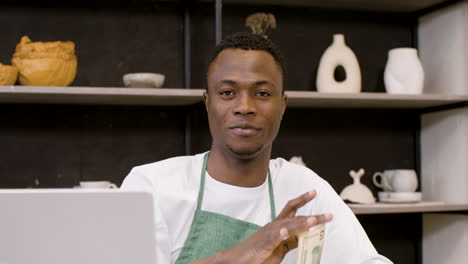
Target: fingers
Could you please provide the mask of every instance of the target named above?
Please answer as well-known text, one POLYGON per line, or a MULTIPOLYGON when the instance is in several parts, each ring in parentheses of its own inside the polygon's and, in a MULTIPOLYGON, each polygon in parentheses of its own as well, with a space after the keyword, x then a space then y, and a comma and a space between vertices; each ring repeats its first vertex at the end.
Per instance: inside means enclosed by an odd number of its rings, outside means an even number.
POLYGON ((295 215, 297 211, 297 210, 313 199, 316 195, 316 191, 312 190, 296 198, 289 201, 278 216, 277 218, 279 219, 296 216, 295 215))
POLYGON ((277 219, 263 227, 262 230, 266 233, 264 242, 263 247, 266 250, 272 250, 276 248, 279 244, 300 232, 304 231, 311 227, 315 221, 308 220, 309 217, 305 216, 294 216, 296 217, 282 219, 280 220, 277 219))
POLYGON ((261 228, 261 229, 247 239, 243 245, 247 245, 243 249, 253 253, 246 254, 250 256, 255 256, 255 258, 264 260, 269 258, 275 252, 280 252, 283 256, 290 250, 297 247, 297 235, 308 230, 313 226, 331 221, 333 216, 330 214, 322 214, 324 215, 306 216, 295 216, 281 219, 277 219, 261 228))
POLYGON ((302 232, 307 230, 312 227, 321 224, 326 223, 332 220, 333 218, 332 214, 320 214, 322 215, 308 216, 296 216, 288 221, 284 221, 284 223, 281 223, 281 226, 279 230, 279 234, 280 240, 285 240, 302 232))
POLYGON ((307 220, 311 225, 311 227, 314 226, 325 223, 329 222, 333 219, 333 215, 331 214, 322 214, 320 215, 310 216, 307 220))
MULTIPOLYGON (((284 254, 285 254, 289 251, 298 247, 298 235, 303 232, 309 230, 307 229, 303 230, 305 231, 300 231, 294 235, 293 236, 289 236, 290 231, 286 228, 284 227, 280 229, 280 236, 284 237, 282 242, 281 242, 280 246, 284 254), (285 237, 284 234, 289 234, 285 237)), ((322 215, 318 215, 314 217, 310 217, 305 220, 313 225, 317 225, 331 221, 333 217, 331 214, 324 214, 322 215)))

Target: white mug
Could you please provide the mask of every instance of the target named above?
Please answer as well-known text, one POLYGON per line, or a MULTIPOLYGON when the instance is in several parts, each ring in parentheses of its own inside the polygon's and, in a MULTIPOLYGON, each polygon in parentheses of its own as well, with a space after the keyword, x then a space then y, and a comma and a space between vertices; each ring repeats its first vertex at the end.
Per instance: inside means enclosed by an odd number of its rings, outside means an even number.
POLYGON ((80 188, 87 189, 108 188, 115 189, 113 188, 118 188, 116 185, 108 181, 81 181, 80 184, 80 188))
POLYGON ((385 191, 390 192, 413 192, 417 190, 418 184, 417 176, 415 170, 401 169, 394 170, 386 170, 382 173, 383 172, 378 172, 374 173, 373 177, 373 181, 376 186, 381 188, 385 191), (380 181, 378 180, 380 176, 380 181))

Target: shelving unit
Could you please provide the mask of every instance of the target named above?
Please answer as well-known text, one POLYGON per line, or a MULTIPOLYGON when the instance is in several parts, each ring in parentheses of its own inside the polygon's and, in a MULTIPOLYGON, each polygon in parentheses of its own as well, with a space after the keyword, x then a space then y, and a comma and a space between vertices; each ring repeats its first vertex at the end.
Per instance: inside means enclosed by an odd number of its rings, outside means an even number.
MULTIPOLYGON (((139 88, 95 87, 44 87, 22 86, 0 86, 0 103, 34 103, 57 104, 86 104, 109 105, 190 105, 201 102, 204 89, 190 89, 168 88, 161 89, 139 88)), ((286 91, 288 98, 288 107, 325 108, 351 108, 404 109, 423 109, 435 107, 444 107, 468 102, 468 96, 460 95, 429 94, 411 95, 404 95, 377 93, 339 94, 304 91, 286 91)))
POLYGON ((402 204, 378 203, 369 205, 357 204, 348 204, 349 206, 356 215, 373 214, 384 214, 407 213, 418 213, 441 212, 453 212, 468 211, 468 204, 452 204, 441 202, 420 202, 418 203, 400 203, 402 204))
MULTIPOLYGON (((428 153, 438 154, 436 145, 430 152, 423 148, 438 141, 429 137, 419 144, 422 131, 438 120, 451 119, 450 129, 441 129, 440 136, 447 132, 459 130, 457 117, 466 117, 466 112, 449 113, 422 123, 427 112, 436 113, 463 109, 468 103, 468 95, 447 95, 447 88, 456 87, 450 83, 437 83, 434 94, 408 95, 394 95, 383 93, 381 75, 387 50, 399 45, 416 46, 424 42, 416 36, 418 11, 454 1, 447 0, 352 0, 290 0, 227 0, 177 1, 169 0, 149 11, 114 9, 108 12, 105 7, 99 12, 75 7, 59 9, 23 9, 20 3, 14 8, 8 6, 3 10, 4 23, 16 21, 14 29, 2 28, 3 49, 10 53, 19 38, 16 34, 37 34, 35 40, 75 40, 80 62, 76 87, 50 87, 0 86, 0 105, 5 113, 0 135, 5 167, 0 166, 0 174, 17 176, 23 180, 5 179, 8 184, 26 186, 31 177, 42 176, 41 183, 49 181, 50 186, 69 186, 81 177, 96 174, 119 182, 129 166, 157 160, 168 155, 191 153, 196 145, 206 145, 208 132, 201 104, 203 89, 164 88, 160 89, 118 88, 123 73, 136 70, 166 71, 168 87, 203 87, 205 62, 210 47, 221 34, 245 29, 242 19, 251 12, 272 12, 278 17, 279 28, 273 32, 273 38, 288 58, 291 76, 287 87, 311 90, 317 65, 334 32, 343 32, 349 45, 356 53, 362 67, 363 85, 367 92, 356 94, 326 94, 309 91, 287 91, 288 99, 289 115, 285 120, 289 126, 282 127, 280 148, 297 152, 302 151, 315 163, 311 167, 322 167, 321 176, 336 177, 333 170, 364 163, 368 171, 406 166, 421 171, 422 193, 437 195, 441 189, 437 186, 428 192, 432 179, 448 182, 461 187, 464 183, 455 179, 468 178, 465 174, 438 173, 432 177, 423 162, 428 153), (208 12, 206 3, 217 7, 208 12), (35 24, 44 15, 51 18, 35 24), (347 149, 354 149, 355 153, 348 154, 347 149), (258 5, 266 5, 261 11, 258 5)), ((421 255, 433 250, 419 249, 426 235, 420 235, 423 228, 422 214, 430 212, 467 213, 468 203, 456 200, 452 201, 408 204, 349 205, 358 216, 392 214, 406 224, 407 219, 416 219, 404 235, 390 240, 402 242, 398 246, 378 238, 376 246, 380 252, 405 259, 401 263, 421 263, 421 255)), ((370 222, 366 229, 375 230, 374 237, 388 236, 392 229, 380 230, 381 223, 370 222)), ((434 59, 445 52, 427 50, 421 59, 434 59)), ((426 73, 427 83, 434 85, 434 77, 447 71, 426 73)), ((452 139, 452 146, 462 151, 464 146, 452 139)), ((456 156, 446 155, 436 160, 445 162, 456 156)), ((429 34, 430 43, 435 43, 435 34, 429 34)), ((445 200, 435 196, 423 200, 445 200)), ((444 38, 451 44, 453 34, 444 38)), ((440 68, 438 62, 431 62, 434 68, 440 68)), ((448 189, 444 194, 455 196, 448 189)), ((453 28, 444 26, 445 33, 453 28)))

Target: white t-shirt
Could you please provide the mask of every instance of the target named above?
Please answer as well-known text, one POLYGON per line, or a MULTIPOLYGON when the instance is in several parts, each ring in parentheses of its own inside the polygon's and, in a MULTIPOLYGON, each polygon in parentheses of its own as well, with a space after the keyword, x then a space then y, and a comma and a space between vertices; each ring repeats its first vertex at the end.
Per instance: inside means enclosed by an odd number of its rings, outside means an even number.
MULTIPOLYGON (((328 183, 308 168, 289 162, 281 158, 270 160, 270 169, 277 216, 288 201, 308 191, 315 189, 317 193, 316 198, 297 211, 297 215, 312 215, 326 213, 333 213, 333 220, 326 225, 326 229, 322 260, 322 264, 364 263, 368 264, 393 263, 377 253, 357 219, 349 208, 328 183)), ((125 179, 122 185, 121 189, 147 191, 152 193, 155 201, 155 217, 157 249, 157 263, 175 263, 181 251, 191 226, 197 203, 204 153, 193 156, 177 157, 141 166, 135 167, 125 179)), ((270 205, 267 180, 259 187, 247 188, 234 186, 218 182, 206 173, 205 192, 202 205, 202 210, 221 214, 262 226, 271 221, 270 205)), ((297 263, 297 248, 288 253, 282 263, 287 264, 297 263)))

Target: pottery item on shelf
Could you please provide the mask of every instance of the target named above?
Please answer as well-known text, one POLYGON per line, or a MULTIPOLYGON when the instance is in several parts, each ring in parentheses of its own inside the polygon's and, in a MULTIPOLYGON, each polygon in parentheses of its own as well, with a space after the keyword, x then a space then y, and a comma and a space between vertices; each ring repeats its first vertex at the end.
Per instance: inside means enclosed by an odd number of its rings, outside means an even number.
POLYGON ((78 187, 81 189, 114 189, 119 188, 115 184, 108 181, 80 181, 80 185, 78 187))
POLYGON ((293 156, 289 161, 293 163, 298 164, 303 166, 307 166, 306 165, 303 160, 301 156, 293 156))
POLYGON ((421 192, 379 192, 378 194, 379 200, 380 202, 391 203, 402 203, 419 202, 422 200, 422 196, 421 192))
POLYGON ((12 85, 16 82, 18 74, 18 69, 14 66, 8 65, 4 65, 0 63, 0 85, 12 85))
POLYGON ((331 46, 326 49, 320 60, 318 70, 316 83, 318 92, 335 93, 359 93, 361 90, 361 75, 359 63, 353 51, 345 44, 344 35, 340 34, 333 34, 333 42, 331 46), (342 66, 346 73, 346 79, 340 82, 336 81, 334 75, 335 71, 338 66, 342 66))
POLYGON ((67 86, 71 84, 75 77, 77 69, 77 59, 75 55, 75 45, 72 41, 38 42, 32 42, 28 36, 23 36, 19 44, 17 44, 15 52, 12 59, 12 64, 18 68, 19 74, 19 81, 21 85, 38 86, 67 86))
POLYGON ((252 32, 252 33, 260 35, 266 38, 267 38, 267 34, 266 34, 269 28, 271 28, 275 29, 276 27, 276 20, 274 15, 270 13, 255 13, 248 16, 245 21, 245 26, 250 28, 252 32))
POLYGON ((123 80, 125 87, 144 88, 160 88, 163 86, 165 79, 165 75, 156 73, 128 73, 123 76, 123 80))
POLYGON ((386 170, 382 172, 378 172, 374 173, 373 178, 373 183, 378 187, 382 189, 387 192, 413 192, 417 190, 418 184, 417 174, 414 170, 404 169, 398 169, 394 170, 386 170))
POLYGON ((352 169, 349 173, 353 180, 353 184, 350 185, 344 188, 340 194, 341 199, 346 200, 354 203, 367 204, 375 204, 375 198, 369 188, 360 182, 361 177, 364 175, 365 171, 361 168, 357 173, 352 169))
POLYGON ((392 94, 421 94, 423 90, 424 80, 424 71, 421 63, 418 57, 417 49, 413 48, 398 48, 392 49, 388 52, 388 58, 384 73, 384 82, 387 93, 392 94))

